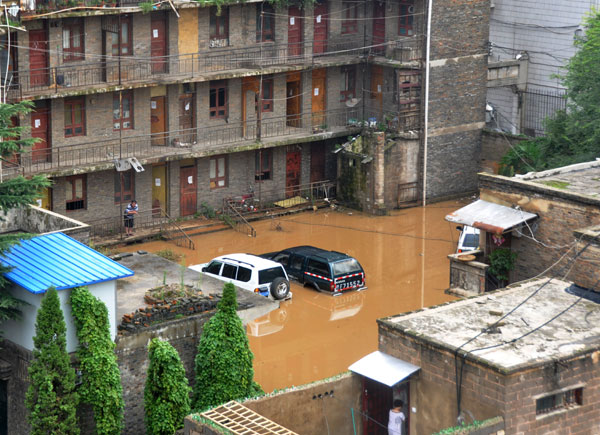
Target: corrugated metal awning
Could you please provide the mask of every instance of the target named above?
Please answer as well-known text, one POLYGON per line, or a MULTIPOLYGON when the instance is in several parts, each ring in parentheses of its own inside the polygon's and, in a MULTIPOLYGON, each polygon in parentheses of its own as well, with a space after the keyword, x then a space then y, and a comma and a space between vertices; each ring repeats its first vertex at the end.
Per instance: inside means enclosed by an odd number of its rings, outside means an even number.
POLYGON ((420 369, 419 367, 379 351, 375 351, 352 364, 348 369, 351 371, 391 387, 405 379, 420 369))
POLYGON ((452 213, 448 214, 445 218, 447 221, 470 226, 489 232, 500 234, 512 229, 512 228, 536 217, 536 214, 531 213, 488 202, 480 199, 452 213))
POLYGON ((52 233, 26 240, 22 240, 19 245, 12 246, 10 251, 0 258, 2 265, 13 268, 4 277, 34 294, 43 293, 50 287, 54 287, 58 290, 71 288, 113 280, 134 275, 131 270, 108 258, 78 241, 62 233, 52 233))

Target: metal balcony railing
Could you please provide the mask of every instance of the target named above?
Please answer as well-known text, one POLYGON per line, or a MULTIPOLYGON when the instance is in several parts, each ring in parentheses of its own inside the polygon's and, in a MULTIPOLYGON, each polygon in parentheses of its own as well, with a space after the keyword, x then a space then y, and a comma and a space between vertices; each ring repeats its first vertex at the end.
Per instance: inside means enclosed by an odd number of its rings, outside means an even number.
POLYGON ((397 132, 401 131, 418 130, 420 123, 420 113, 416 110, 405 112, 383 111, 367 108, 357 107, 279 117, 266 118, 262 120, 230 121, 224 124, 185 130, 168 131, 163 133, 142 135, 91 142, 53 148, 29 150, 7 159, 3 163, 2 174, 3 178, 57 171, 81 166, 113 162, 117 159, 135 157, 139 159, 204 152, 211 153, 227 150, 233 144, 243 145, 259 141, 265 142, 292 137, 302 138, 317 134, 353 132, 365 127, 397 132))
MULTIPOLYGON (((355 58, 379 53, 373 50, 377 48, 386 48, 392 57, 404 62, 416 60, 420 57, 420 38, 406 38, 364 48, 365 41, 361 38, 343 38, 338 40, 327 41, 327 47, 323 52, 313 53, 313 41, 293 44, 263 43, 241 48, 215 48, 192 54, 147 58, 141 57, 113 59, 109 56, 95 62, 72 62, 54 67, 31 70, 13 71, 7 81, 9 100, 14 101, 33 96, 40 97, 93 88, 104 89, 108 86, 129 85, 151 82, 169 83, 184 81, 192 81, 207 74, 235 70, 253 70, 274 66, 309 66, 318 68, 321 63, 324 67, 330 58, 355 58)), ((318 52, 324 47, 320 41, 318 52)))

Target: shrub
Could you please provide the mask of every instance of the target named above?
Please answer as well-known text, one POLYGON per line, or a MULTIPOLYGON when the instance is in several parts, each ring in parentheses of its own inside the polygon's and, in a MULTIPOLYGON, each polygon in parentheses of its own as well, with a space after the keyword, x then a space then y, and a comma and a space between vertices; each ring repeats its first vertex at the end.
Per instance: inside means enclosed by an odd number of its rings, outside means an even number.
POLYGON ((31 426, 31 434, 35 435, 48 434, 79 434, 76 413, 78 398, 75 388, 75 371, 70 365, 70 359, 66 349, 66 328, 63 313, 60 307, 60 302, 56 289, 51 288, 47 292, 41 303, 36 319, 33 355, 33 359, 29 368, 30 384, 26 396, 26 405, 29 411, 28 420, 31 426))
POLYGON ((499 280, 508 281, 509 277, 508 275, 510 271, 514 269, 514 264, 517 257, 517 254, 506 248, 500 248, 502 249, 497 249, 492 252, 489 257, 490 265, 488 271, 499 280))
POLYGON ((252 396, 262 393, 261 387, 253 381, 254 373, 252 364, 253 355, 249 347, 248 339, 240 319, 236 312, 237 306, 235 287, 230 282, 224 285, 223 296, 217 307, 217 312, 205 325, 198 347, 195 363, 196 382, 194 388, 193 406, 196 411, 219 405, 228 401, 252 396))
POLYGON ((148 348, 149 356, 149 365, 145 387, 144 398, 146 427, 148 435, 169 435, 183 427, 185 416, 190 413, 190 396, 191 389, 185 376, 185 371, 177 351, 167 342, 153 337, 148 348))
POLYGON ((80 391, 82 402, 92 405, 97 434, 101 435, 122 433, 123 425, 123 409, 122 388, 120 374, 114 349, 115 345, 110 336, 110 327, 107 308, 104 303, 92 295, 86 287, 81 287, 73 290, 70 299, 79 342, 78 354, 82 376, 82 383, 80 391))

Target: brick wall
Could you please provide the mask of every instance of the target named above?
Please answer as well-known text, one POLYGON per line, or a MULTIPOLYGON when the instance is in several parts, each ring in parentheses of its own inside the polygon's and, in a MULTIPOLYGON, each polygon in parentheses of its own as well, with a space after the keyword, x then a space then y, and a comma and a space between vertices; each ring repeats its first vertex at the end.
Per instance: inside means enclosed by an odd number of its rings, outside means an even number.
MULTIPOLYGON (((512 237, 511 249, 518 254, 511 281, 523 280, 541 273, 558 260, 567 250, 576 239, 572 231, 600 224, 600 203, 596 200, 577 195, 550 189, 543 185, 530 182, 521 182, 505 177, 483 174, 479 178, 481 199, 507 206, 519 205, 524 211, 538 214, 539 217, 530 223, 536 239, 548 246, 557 248, 546 248, 526 237, 512 237)), ((578 282, 578 272, 582 273, 582 282, 589 282, 589 276, 586 277, 585 268, 575 268, 566 278, 578 282)), ((551 275, 562 276, 572 263, 566 259, 552 270, 551 275)), ((524 233, 530 236, 529 229, 523 228, 524 233)))
POLYGON ((490 5, 489 0, 442 0, 434 3, 432 22, 432 57, 429 106, 429 126, 427 196, 431 198, 441 198, 476 190, 477 186, 476 174, 479 169, 479 157, 481 146, 481 133, 485 120, 485 111, 487 72, 486 42, 488 38, 490 5))
MULTIPOLYGON (((504 417, 506 433, 544 434, 559 429, 569 430, 572 434, 591 434, 600 426, 600 415, 596 412, 600 397, 600 380, 598 376, 600 352, 591 350, 584 354, 568 359, 523 367, 510 373, 503 373, 485 365, 467 362, 462 373, 462 409, 467 410, 478 420, 500 416, 504 417), (541 397, 583 385, 583 404, 555 411, 546 415, 536 416, 536 400, 541 397)), ((454 355, 446 350, 404 333, 379 321, 379 350, 420 367, 420 372, 410 380, 416 383, 417 396, 411 396, 410 407, 417 407, 418 413, 411 416, 411 425, 416 425, 416 433, 431 433, 455 425, 457 409, 456 404, 456 369, 454 355)))

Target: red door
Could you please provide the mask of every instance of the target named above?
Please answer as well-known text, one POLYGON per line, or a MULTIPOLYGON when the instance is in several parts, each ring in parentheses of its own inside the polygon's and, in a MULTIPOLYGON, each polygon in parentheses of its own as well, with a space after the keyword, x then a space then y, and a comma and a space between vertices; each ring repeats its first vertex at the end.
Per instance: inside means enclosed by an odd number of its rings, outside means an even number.
POLYGON ((301 179, 301 151, 289 151, 286 155, 286 197, 288 198, 297 195, 299 191, 299 187, 301 179))
POLYGON ((196 166, 192 166, 188 167, 180 167, 180 215, 183 216, 193 215, 197 210, 197 199, 196 195, 197 189, 196 170, 196 166))
POLYGON ((49 111, 46 107, 38 107, 31 114, 31 136, 40 140, 32 146, 32 163, 38 163, 50 161, 49 111))
POLYGON ((49 81, 48 58, 48 40, 45 29, 33 30, 29 31, 29 43, 30 75, 30 87, 41 86, 47 86, 49 81))
POLYGON ((288 10, 288 52, 290 56, 300 56, 303 52, 303 48, 302 44, 303 40, 303 27, 302 23, 303 19, 301 10, 295 6, 290 6, 288 10))
POLYGON ((385 1, 375 1, 374 5, 373 16, 373 43, 376 47, 373 48, 373 51, 378 54, 382 54, 385 53, 385 46, 379 44, 384 44, 385 40, 385 1))
POLYGON ((313 54, 325 53, 327 49, 328 19, 327 12, 328 14, 328 8, 326 0, 322 0, 314 5, 314 33, 313 54))
POLYGON ((325 147, 322 143, 316 142, 311 145, 310 179, 311 184, 312 183, 326 180, 325 179, 325 147))
POLYGON ((151 23, 151 46, 152 68, 152 73, 167 73, 167 57, 166 20, 165 15, 152 16, 151 23))
POLYGON ((392 407, 393 403, 393 393, 392 388, 368 378, 363 378, 363 435, 388 435, 387 427, 389 415, 389 411, 392 407))

